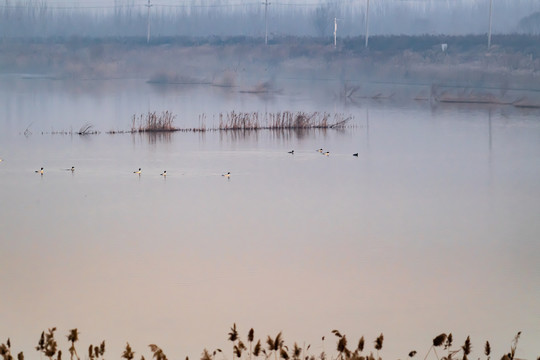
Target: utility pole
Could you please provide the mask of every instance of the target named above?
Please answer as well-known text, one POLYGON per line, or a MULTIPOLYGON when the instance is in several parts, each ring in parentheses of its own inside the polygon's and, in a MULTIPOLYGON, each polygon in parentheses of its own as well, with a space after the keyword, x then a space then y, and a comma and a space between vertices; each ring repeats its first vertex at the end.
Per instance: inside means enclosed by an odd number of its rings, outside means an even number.
POLYGON ((343 19, 338 19, 336 16, 334 19, 334 47, 336 50, 337 46, 337 32, 338 26, 337 24, 338 20, 342 20, 343 19))
POLYGON ((337 48, 337 18, 334 18, 334 48, 337 48))
POLYGON ((147 13, 147 43, 149 43, 150 37, 150 8, 154 5, 151 5, 150 0, 148 0, 148 2, 146 6, 148 10, 147 13))
POLYGON ((488 39, 488 50, 490 50, 491 45, 491 41, 492 23, 492 4, 493 0, 490 0, 489 11, 489 22, 488 39))
POLYGON ((367 0, 366 7, 366 17, 365 36, 365 45, 366 49, 368 47, 369 29, 369 0, 367 0))
POLYGON ((267 17, 267 11, 268 5, 272 4, 267 1, 269 0, 266 0, 261 4, 265 5, 265 45, 267 45, 268 41, 268 34, 267 17))

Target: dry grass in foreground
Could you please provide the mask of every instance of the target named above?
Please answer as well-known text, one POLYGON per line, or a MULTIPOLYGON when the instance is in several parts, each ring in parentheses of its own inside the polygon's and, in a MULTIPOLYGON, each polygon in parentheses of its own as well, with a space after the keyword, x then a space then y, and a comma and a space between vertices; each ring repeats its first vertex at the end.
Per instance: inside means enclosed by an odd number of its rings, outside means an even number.
MULTIPOLYGON (((288 360, 383 360, 379 353, 383 350, 384 337, 382 333, 373 341, 373 350, 367 350, 364 336, 361 336, 355 346, 351 347, 345 334, 341 334, 338 330, 332 330, 336 343, 335 352, 327 355, 325 351, 325 336, 321 338, 323 351, 319 354, 310 353, 311 344, 299 346, 297 342, 292 345, 286 345, 281 331, 275 337, 267 336, 264 346, 259 338, 255 344, 255 333, 253 327, 249 331, 246 338, 247 345, 243 342, 234 323, 226 337, 232 344, 232 360, 251 360, 262 357, 266 360, 270 358, 288 360)), ((467 360, 472 351, 472 343, 468 335, 462 346, 455 346, 453 342, 453 334, 442 333, 434 338, 423 359, 427 359, 432 351, 437 360, 467 360), (442 352, 441 357, 437 352, 437 348, 442 352)), ((55 333, 57 329, 54 327, 42 332, 35 350, 39 352, 50 360, 62 360, 62 353, 55 338, 55 333)), ((85 360, 103 360, 106 348, 104 341, 97 345, 89 345, 85 360)), ((81 360, 74 344, 79 341, 79 329, 71 329, 66 336, 71 345, 68 351, 70 355, 70 360, 81 360)), ((228 358, 222 349, 217 348, 211 352, 205 348, 200 356, 200 360, 215 360, 219 354, 221 360, 228 358)), ((515 357, 517 345, 522 332, 518 332, 511 342, 510 352, 502 355, 501 360, 522 360, 515 357)), ((5 360, 15 360, 12 354, 11 342, 8 338, 6 343, 0 344, 0 356, 5 360)), ((163 350, 154 343, 149 345, 152 356, 156 360, 168 360, 163 350)), ((135 353, 127 342, 125 349, 120 357, 125 360, 131 360, 135 359, 135 353)), ((491 344, 486 340, 483 349, 485 360, 491 360, 491 344)), ((407 350, 403 355, 411 359, 419 352, 415 350, 407 350)), ((17 360, 24 360, 24 353, 20 351, 17 355, 17 360)), ((144 354, 139 359, 145 360, 144 354)))

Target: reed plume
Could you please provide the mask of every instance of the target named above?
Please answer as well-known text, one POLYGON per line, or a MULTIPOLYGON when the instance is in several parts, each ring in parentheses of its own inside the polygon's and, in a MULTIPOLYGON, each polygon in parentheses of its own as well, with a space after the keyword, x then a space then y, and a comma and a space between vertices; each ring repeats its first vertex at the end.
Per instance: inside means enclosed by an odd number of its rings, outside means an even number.
POLYGON ((300 357, 302 352, 302 348, 299 347, 295 341, 293 349, 293 360, 300 360, 300 357))
POLYGON ((123 352, 121 357, 125 359, 126 360, 131 360, 134 358, 134 354, 135 354, 132 350, 131 345, 130 347, 129 343, 126 343, 126 346, 124 352, 123 352))
POLYGON ((447 338, 447 336, 444 332, 433 339, 433 346, 436 347, 440 346, 444 343, 447 338))
POLYGON ((214 350, 212 354, 212 358, 213 360, 218 352, 221 353, 222 351, 222 350, 218 348, 214 350))
POLYGON ((470 340, 470 336, 468 336, 463 346, 462 345, 463 355, 463 360, 468 360, 467 355, 469 355, 472 349, 471 341, 470 340))
POLYGON ((1 344, 0 347, 0 356, 2 356, 3 360, 13 360, 13 356, 12 358, 10 347, 11 348, 10 340, 8 338, 7 344, 1 344))
POLYGON ((379 355, 379 351, 382 350, 384 337, 382 333, 381 333, 379 337, 375 340, 375 346, 374 346, 377 351, 377 360, 381 359, 380 358, 379 355))
POLYGON ((285 360, 289 360, 289 356, 287 352, 284 348, 281 348, 280 351, 280 358, 281 358, 285 360))
POLYGON ((238 356, 236 357, 241 358, 242 352, 244 350, 246 350, 246 347, 243 342, 239 340, 238 343, 238 345, 235 345, 233 348, 233 352, 238 356))
POLYGON ((236 345, 235 344, 236 340, 238 340, 238 332, 236 328, 236 324, 234 323, 233 322, 233 326, 228 334, 228 340, 232 342, 233 344, 233 357, 232 359, 234 360, 235 356, 235 349, 236 345))
POLYGON ((490 358, 491 351, 491 347, 489 341, 486 341, 486 343, 484 349, 484 353, 487 357, 487 360, 491 359, 490 358))
POLYGON ((56 327, 48 329, 47 333, 42 332, 40 339, 36 348, 36 350, 43 353, 47 357, 51 360, 57 352, 57 343, 54 337, 54 332, 56 331, 56 327))
POLYGON ((202 352, 200 360, 212 360, 213 357, 210 354, 206 348, 204 348, 203 353, 202 352))
POLYGON ((149 346, 151 351, 153 354, 153 358, 155 358, 157 360, 167 360, 167 358, 165 354, 161 348, 154 344, 150 344, 149 346))
POLYGON ((79 333, 77 328, 73 329, 72 328, 67 336, 68 341, 72 343, 69 349, 70 356, 71 360, 73 360, 74 356, 76 356, 77 360, 80 360, 75 347, 74 345, 79 339, 79 333))
POLYGON ((413 350, 414 351, 410 351, 408 355, 410 358, 414 357, 416 355, 417 351, 413 350))
POLYGON ((261 343, 259 339, 255 346, 253 350, 253 355, 255 355, 255 357, 258 357, 262 349, 261 343))
POLYGON ((276 337, 277 338, 273 339, 269 336, 268 335, 267 342, 268 348, 269 350, 274 352, 275 358, 275 360, 277 360, 277 356, 278 350, 282 347, 284 342, 282 338, 282 332, 279 332, 276 337))
POLYGON ((232 328, 231 329, 231 330, 228 334, 228 340, 234 342, 238 339, 238 332, 236 328, 236 324, 234 323, 232 328))
POLYGON ((450 349, 450 348, 452 345, 453 341, 453 337, 452 333, 449 333, 447 336, 444 346, 444 349, 450 349))
POLYGON ((248 333, 247 338, 248 341, 250 345, 249 358, 251 360, 252 358, 252 352, 253 354, 252 347, 252 343, 254 339, 254 330, 255 329, 251 328, 248 333))
POLYGON ((357 350, 361 353, 363 351, 365 343, 364 337, 362 336, 359 340, 357 347, 357 350))
POLYGON ((516 353, 517 346, 521 333, 521 331, 519 331, 516 335, 512 341, 511 347, 511 351, 509 355, 510 359, 513 360, 515 356, 515 351, 516 353))
POLYGON ((242 351, 243 349, 236 345, 233 347, 233 351, 235 355, 239 358, 241 358, 242 355, 242 351))
POLYGON ((344 353, 346 357, 350 357, 350 352, 347 347, 347 340, 345 335, 342 335, 339 339, 338 343, 337 344, 337 351, 341 354, 339 355, 340 359, 343 359, 344 357, 344 353))

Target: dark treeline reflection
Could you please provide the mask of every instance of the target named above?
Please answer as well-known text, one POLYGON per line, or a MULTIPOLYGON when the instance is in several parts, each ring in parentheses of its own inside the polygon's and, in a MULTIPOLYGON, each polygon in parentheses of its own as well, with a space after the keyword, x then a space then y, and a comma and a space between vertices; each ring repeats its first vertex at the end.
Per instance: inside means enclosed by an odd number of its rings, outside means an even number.
MULTIPOLYGON (((367 0, 274 2, 265 7, 263 2, 244 2, 219 0, 209 3, 202 0, 194 0, 175 2, 152 2, 149 12, 146 0, 112 0, 108 3, 98 3, 87 0, 63 3, 41 0, 4 0, 0 5, 0 37, 104 36, 147 36, 149 18, 151 37, 168 36, 265 36, 265 9, 267 15, 269 37, 290 35, 331 37, 334 31, 334 19, 338 22, 337 36, 357 36, 366 33, 367 0)), ((369 11, 369 34, 448 34, 455 35, 488 33, 490 0, 455 0, 450 2, 434 0, 404 1, 392 0, 370 0, 369 11)), ((493 33, 540 33, 540 2, 533 0, 493 0, 493 33)))

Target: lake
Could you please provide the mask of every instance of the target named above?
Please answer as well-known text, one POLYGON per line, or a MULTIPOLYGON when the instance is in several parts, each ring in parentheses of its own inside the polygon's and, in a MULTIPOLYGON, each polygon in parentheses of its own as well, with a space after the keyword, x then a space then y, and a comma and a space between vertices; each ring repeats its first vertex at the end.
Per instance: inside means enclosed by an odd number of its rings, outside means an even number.
POLYGON ((239 88, 225 88, 197 85, 150 85, 139 79, 76 81, 4 76, 0 80, 0 229, 0 339, 11 338, 13 352, 24 351, 26 359, 39 359, 35 347, 42 331, 56 325, 58 342, 67 357, 67 333, 76 326, 81 332, 78 352, 84 359, 89 344, 108 343, 105 358, 119 358, 127 341, 139 357, 152 357, 147 344, 158 344, 170 359, 198 359, 203 349, 224 349, 215 359, 232 359, 232 346, 226 336, 234 322, 244 343, 251 326, 262 343, 282 330, 286 345, 311 346, 307 355, 337 355, 333 328, 347 335, 352 350, 362 335, 367 340, 364 353, 375 352, 372 341, 384 332, 383 359, 403 359, 414 349, 423 359, 437 334, 452 332, 457 350, 469 334, 474 348, 469 358, 484 358, 484 342, 490 341, 494 359, 510 351, 512 338, 522 330, 516 357, 535 360, 540 352, 540 110, 481 105, 452 105, 403 99, 342 99, 340 82, 281 79, 274 86, 280 91, 262 96, 239 92, 239 88), (206 126, 217 126, 218 113, 243 112, 316 111, 352 115, 348 128, 304 131, 180 132, 152 136, 144 134, 110 134, 106 132, 130 129, 133 114, 172 110, 177 127, 200 127, 200 114, 206 114, 206 126), (80 136, 73 133, 88 123, 100 134, 80 136), (331 153, 327 157, 315 151, 320 148, 331 153), (46 168, 42 176, 33 171, 46 168), (231 172, 229 180, 220 175, 231 172))

